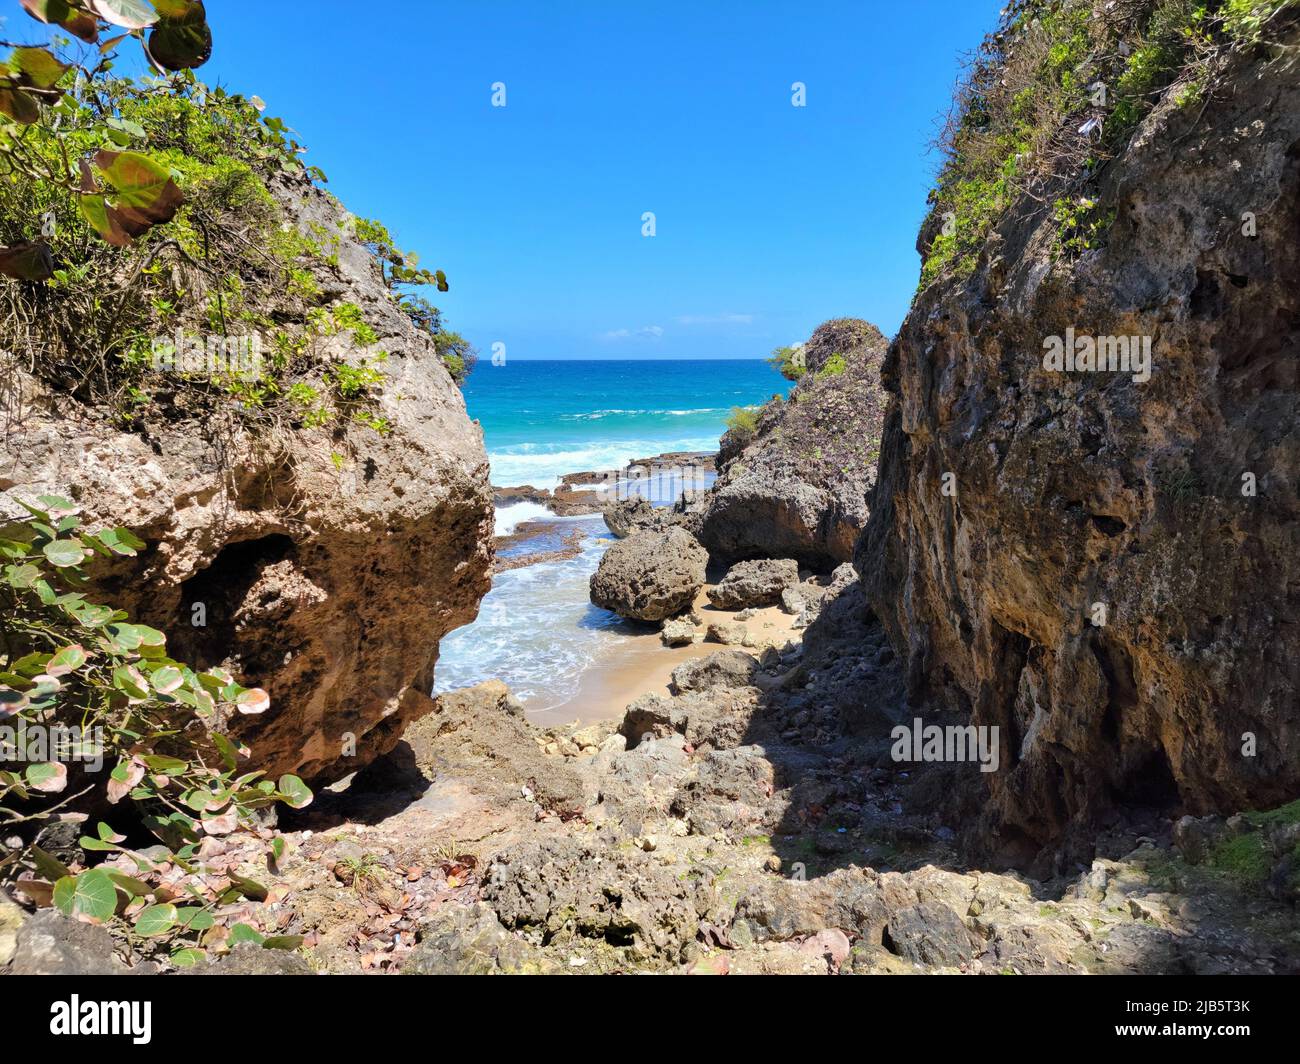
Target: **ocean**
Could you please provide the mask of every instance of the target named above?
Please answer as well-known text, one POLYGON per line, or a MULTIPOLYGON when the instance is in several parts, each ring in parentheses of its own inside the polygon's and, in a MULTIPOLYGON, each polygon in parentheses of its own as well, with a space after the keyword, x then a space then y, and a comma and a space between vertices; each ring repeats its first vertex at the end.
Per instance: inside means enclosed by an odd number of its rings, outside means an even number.
MULTIPOLYGON (((622 468, 631 460, 670 452, 715 450, 732 408, 758 406, 791 386, 764 361, 522 361, 494 367, 485 358, 472 373, 464 391, 469 413, 483 425, 493 485, 554 488, 564 474, 622 468)), ((588 601, 588 580, 612 539, 600 517, 556 518, 534 504, 520 503, 498 511, 497 535, 510 534, 519 522, 544 518, 553 531, 581 531, 581 554, 559 562, 545 562, 497 574, 475 622, 443 638, 434 691, 452 690, 494 678, 504 681, 532 713, 566 704, 577 692, 585 672, 612 657, 636 631, 588 601)))
POLYGON ((470 415, 483 424, 495 485, 553 488, 564 473, 622 467, 629 460, 666 452, 715 449, 733 407, 759 405, 790 385, 763 361, 532 361, 493 366, 485 358, 472 373, 464 392, 470 415))

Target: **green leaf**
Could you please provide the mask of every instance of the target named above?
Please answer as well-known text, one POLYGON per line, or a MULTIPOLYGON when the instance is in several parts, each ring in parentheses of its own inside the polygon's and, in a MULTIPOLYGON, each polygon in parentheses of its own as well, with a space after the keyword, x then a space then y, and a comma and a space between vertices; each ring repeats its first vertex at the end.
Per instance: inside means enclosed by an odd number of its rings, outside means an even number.
POLYGON ((161 695, 170 695, 184 685, 185 679, 180 670, 171 666, 165 666, 154 671, 150 677, 150 681, 155 690, 161 695))
POLYGON ((90 7, 103 19, 113 24, 129 30, 138 30, 154 25, 158 20, 159 16, 152 6, 144 0, 89 0, 90 7))
POLYGON ((251 900, 260 902, 265 900, 269 893, 268 888, 256 881, 239 875, 232 871, 227 871, 227 875, 242 895, 251 900))
POLYGON ((215 925, 215 919, 208 911, 200 907, 182 907, 177 910, 177 925, 190 931, 201 932, 209 929, 215 925))
POLYGON ((32 846, 28 852, 37 869, 44 878, 53 882, 65 877, 70 877, 72 873, 67 866, 39 846, 32 846))
POLYGON ((166 933, 175 925, 177 917, 177 908, 171 904, 159 904, 150 906, 141 911, 136 919, 135 926, 136 933, 144 937, 155 937, 166 933))
POLYGON ((25 777, 29 786, 38 791, 45 793, 57 793, 63 791, 67 784, 67 769, 65 765, 55 762, 30 764, 25 771, 25 777))
POLYGON ((163 73, 196 68, 207 62, 212 52, 213 40, 201 0, 158 0, 160 13, 165 15, 150 34, 145 49, 147 57, 163 73))
POLYGON ((306 938, 301 935, 280 935, 266 938, 262 943, 264 948, 288 951, 298 950, 303 944, 306 938))
POLYGON ((42 90, 49 90, 54 88, 70 66, 60 61, 50 52, 44 48, 36 47, 20 47, 13 50, 9 62, 10 69, 18 74, 22 85, 42 90))
POLYGON ((151 771, 167 775, 180 775, 191 767, 188 762, 172 757, 161 755, 146 755, 141 758, 151 771))
POLYGON ((17 589, 26 589, 32 587, 36 580, 41 579, 42 571, 37 565, 27 564, 17 566, 5 566, 5 581, 17 589))
POLYGON ((140 672, 132 666, 123 666, 114 670, 113 675, 114 687, 126 694, 130 698, 142 700, 149 698, 148 683, 140 672))
POLYGON ((161 631, 145 625, 135 625, 134 627, 142 646, 151 647, 163 647, 166 643, 166 635, 161 631))
POLYGON ((277 785, 279 793, 285 802, 292 808, 298 809, 303 808, 310 804, 313 799, 313 793, 310 789, 298 776, 287 774, 280 777, 277 785))
POLYGON ((193 967, 206 959, 207 955, 203 949, 192 947, 184 947, 173 952, 170 959, 177 968, 185 969, 193 967))
POLYGON ((70 568, 80 566, 85 557, 85 549, 80 543, 70 540, 56 540, 46 544, 42 549, 43 555, 55 566, 61 568, 70 568))
POLYGON ((85 650, 79 645, 74 644, 63 648, 56 652, 50 659, 47 665, 46 672, 50 675, 58 677, 75 672, 86 664, 87 658, 85 650))
POLYGON ((53 897, 55 906, 66 916, 83 919, 93 923, 104 923, 113 917, 117 906, 117 893, 115 885, 107 873, 99 869, 90 869, 75 877, 65 876, 55 883, 53 897))
POLYGON ((211 737, 214 744, 217 748, 224 764, 228 770, 234 770, 237 766, 238 753, 237 749, 226 736, 219 733, 214 733, 211 737))
POLYGON ((145 542, 132 534, 129 530, 120 527, 101 530, 95 538, 107 548, 114 553, 125 556, 136 556, 137 552, 146 547, 145 542))
POLYGON ((232 948, 242 942, 251 942, 261 945, 266 941, 265 937, 249 925, 242 923, 237 923, 231 927, 226 943, 232 948))
POLYGON ((144 229, 171 219, 182 202, 179 190, 175 185, 169 170, 145 155, 133 152, 116 152, 102 150, 95 156, 95 164, 117 194, 114 205, 118 208, 126 228, 131 231, 131 222, 144 223, 144 229))
POLYGON ((150 896, 153 892, 153 888, 139 879, 111 869, 108 873, 117 888, 133 898, 150 896))

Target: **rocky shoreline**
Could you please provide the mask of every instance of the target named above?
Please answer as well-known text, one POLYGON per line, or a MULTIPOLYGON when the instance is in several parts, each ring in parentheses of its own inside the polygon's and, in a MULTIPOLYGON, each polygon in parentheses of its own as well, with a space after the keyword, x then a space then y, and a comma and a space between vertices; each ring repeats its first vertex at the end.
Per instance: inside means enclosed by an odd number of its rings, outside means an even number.
MULTIPOLYGON (((961 836, 976 816, 958 783, 976 767, 897 757, 898 729, 914 725, 906 673, 850 562, 821 570, 785 556, 733 561, 711 556, 701 542, 724 486, 664 508, 627 498, 605 508, 605 522, 618 537, 593 580, 593 598, 660 630, 664 646, 719 647, 677 665, 666 688, 637 697, 609 721, 538 728, 502 682, 494 681, 436 697, 391 751, 303 811, 280 816, 287 847, 263 900, 242 900, 240 919, 262 930, 302 938, 297 953, 239 946, 202 967, 213 972, 848 974, 1267 973, 1300 972, 1299 881, 1293 854, 1300 842, 1300 802, 1270 813, 1196 819, 1139 810, 1098 829, 1093 856, 1026 872, 970 861, 961 836)), ((101 929, 0 907, 0 962, 19 972, 143 972, 166 969, 145 952, 131 952, 101 929)), ((211 839, 206 855, 240 878, 267 877, 254 851, 211 839)), ((963 715, 928 713, 926 723, 959 726, 963 715)), ((829 499, 824 512, 847 512, 829 499)), ((728 461, 747 461, 743 446, 728 461)))
MULTIPOLYGON (((935 792, 949 786, 945 773, 892 761, 890 730, 907 718, 900 665, 848 568, 827 587, 798 586, 817 602, 815 620, 787 645, 760 653, 730 647, 677 668, 669 692, 637 699, 619 720, 583 727, 533 728, 503 684, 492 682, 441 697, 389 755, 369 767, 343 792, 322 794, 311 808, 282 822, 288 847, 266 901, 245 904, 247 921, 305 937, 298 954, 239 947, 209 966, 215 972, 571 973, 630 972, 837 974, 965 973, 1274 973, 1300 970, 1293 897, 1275 888, 1286 876, 1251 885, 1223 852, 1287 853, 1300 834, 1298 809, 1273 817, 1134 822, 1101 838, 1096 860, 1043 879, 973 869, 955 851, 956 827, 933 813, 935 792)), ((106 931, 44 915, 15 921, 12 972, 148 972, 152 961, 124 957, 106 931)), ((231 846, 232 873, 265 877, 266 869, 242 865, 231 846)))

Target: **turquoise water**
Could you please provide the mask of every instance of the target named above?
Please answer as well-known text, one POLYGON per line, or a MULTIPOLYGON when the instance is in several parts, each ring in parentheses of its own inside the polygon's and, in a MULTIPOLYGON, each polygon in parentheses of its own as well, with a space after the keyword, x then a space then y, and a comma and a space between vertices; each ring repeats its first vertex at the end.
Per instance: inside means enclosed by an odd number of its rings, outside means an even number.
MULTIPOLYGON (((520 362, 494 368, 485 359, 472 374, 465 393, 470 415, 482 422, 495 485, 552 488, 564 473, 622 468, 629 460, 675 451, 714 451, 733 407, 759 405, 790 386, 763 361, 520 362)), ((534 504, 522 503, 498 511, 497 534, 509 533, 518 521, 547 519, 559 533, 578 528, 583 532, 581 555, 564 561, 538 564, 498 574, 475 622, 443 638, 434 691, 451 690, 499 678, 535 713, 561 704, 577 694, 584 671, 612 657, 632 633, 617 617, 589 603, 588 582, 611 540, 600 517, 558 519, 534 504)), ((543 550, 556 546, 554 532, 529 546, 543 550)))
POLYGON ((520 361, 497 367, 484 358, 471 376, 464 392, 470 415, 483 423, 494 485, 554 487, 563 473, 619 468, 631 460, 669 451, 714 450, 733 407, 758 405, 790 387, 765 361, 520 361))

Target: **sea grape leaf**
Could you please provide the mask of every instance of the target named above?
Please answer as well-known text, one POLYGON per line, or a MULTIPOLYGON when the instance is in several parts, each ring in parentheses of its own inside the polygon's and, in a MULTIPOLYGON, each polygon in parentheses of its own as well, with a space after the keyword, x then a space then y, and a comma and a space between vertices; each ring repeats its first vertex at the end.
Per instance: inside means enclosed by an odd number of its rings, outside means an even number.
POLYGON ((154 226, 170 221, 184 201, 183 195, 167 169, 145 156, 134 152, 116 152, 104 148, 95 155, 94 164, 114 192, 111 197, 96 189, 92 168, 83 163, 80 207, 83 218, 108 242, 116 246, 125 246, 154 226))
POLYGON ((173 904, 165 903, 150 906, 141 911, 135 922, 135 931, 143 937, 155 937, 166 933, 175 925, 177 917, 177 909, 173 904))
POLYGON ((278 791, 285 801, 291 808, 300 809, 310 804, 314 796, 309 787, 298 776, 286 774, 280 777, 277 787, 278 791))
POLYGON ((95 18, 84 11, 74 7, 65 0, 20 0, 23 7, 31 16, 44 23, 58 25, 87 43, 94 43, 98 38, 98 24, 95 18))
POLYGON ((153 5, 143 0, 90 0, 90 6, 104 20, 129 30, 143 29, 155 24, 158 20, 159 16, 153 5))
POLYGON ((206 63, 212 54, 213 39, 202 0, 156 0, 162 18, 150 33, 145 46, 146 55, 157 69, 163 73, 196 68, 206 63))
POLYGON ((18 76, 19 81, 23 86, 43 90, 52 90, 64 74, 70 69, 70 65, 60 61, 47 49, 39 47, 20 47, 13 50, 8 62, 10 70, 18 76))
POLYGON ((28 765, 24 773, 28 784, 35 790, 46 793, 57 793, 63 791, 67 784, 67 767, 59 762, 47 762, 28 765))
POLYGON ((117 904, 117 893, 115 885, 107 873, 99 869, 91 869, 76 876, 66 876, 58 880, 54 887, 53 898, 55 906, 65 915, 94 923, 104 923, 113 917, 117 904))
POLYGON ((80 565, 85 557, 85 549, 80 543, 69 540, 56 540, 44 545, 42 552, 53 565, 60 568, 70 568, 80 565))
MULTIPOLYGON (((19 280, 42 282, 51 279, 54 273, 54 259, 49 246, 41 242, 23 241, 13 245, 0 247, 0 274, 19 280)), ((0 100, 3 100, 5 90, 0 90, 0 100)), ((1 102, 0 110, 5 110, 1 102)))
POLYGON ((35 99, 10 80, 8 83, 0 82, 0 112, 21 124, 30 125, 38 121, 40 117, 40 109, 35 99))

